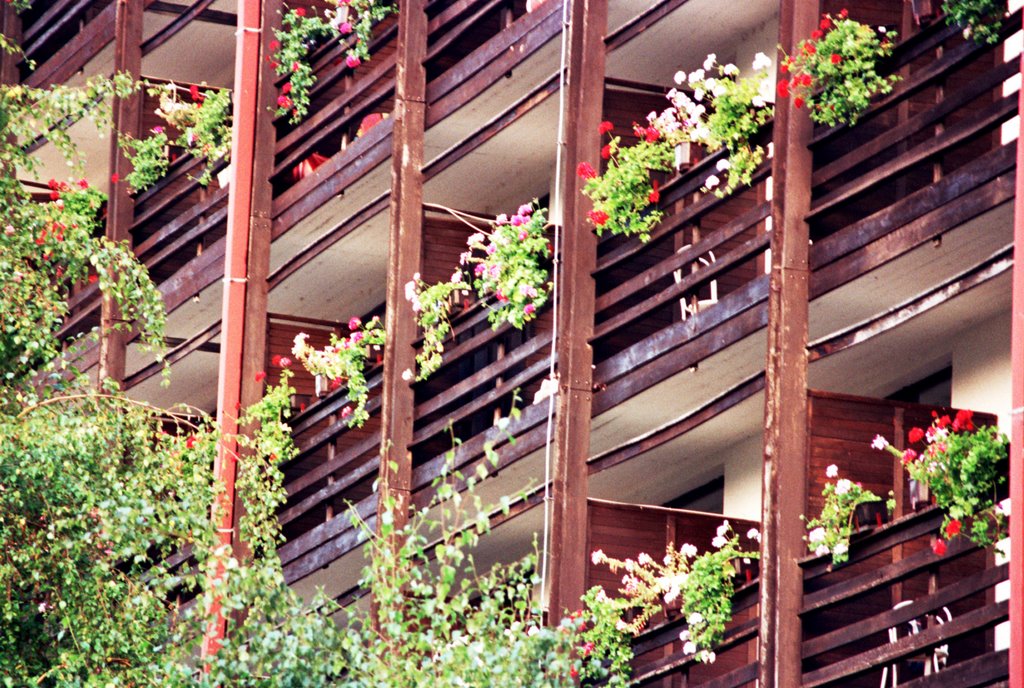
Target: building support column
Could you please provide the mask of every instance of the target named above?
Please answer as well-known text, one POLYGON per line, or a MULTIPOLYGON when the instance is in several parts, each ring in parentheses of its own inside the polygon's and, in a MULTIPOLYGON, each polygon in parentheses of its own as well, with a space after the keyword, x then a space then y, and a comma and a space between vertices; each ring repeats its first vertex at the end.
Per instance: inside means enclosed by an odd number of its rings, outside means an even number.
MULTIPOLYGON (((21 20, 12 5, 4 2, 0 10, 0 32, 9 42, 20 46, 22 37, 21 30, 21 20)), ((12 54, 0 49, 0 84, 16 84, 20 82, 18 67, 21 55, 17 53, 12 54)))
MULTIPOLYGON (((1009 668, 1010 688, 1024 688, 1024 508, 1024 405, 1024 117, 1020 117, 1017 141, 1014 222, 1014 259, 1012 283, 1012 315, 1011 338, 1012 398, 1010 464, 1010 489, 1011 507, 1010 530, 1010 637, 1009 668)), ((1024 113, 1024 87, 1018 91, 1018 113, 1024 113)), ((1021 55, 1020 71, 1024 76, 1024 55, 1021 55)))
MULTIPOLYGON (((795 109, 792 98, 783 98, 776 105, 772 175, 774 188, 766 375, 761 571, 760 575, 759 684, 763 688, 784 688, 801 685, 801 628, 799 612, 802 603, 803 579, 797 560, 805 553, 801 516, 806 504, 808 418, 807 369, 809 274, 808 266, 809 228, 804 218, 809 210, 812 161, 809 146, 813 127, 806 113, 795 109)), ((818 4, 795 0, 783 0, 780 7, 779 42, 790 55, 796 42, 817 28, 818 4)))
POLYGON ((595 286, 592 274, 595 269, 597 240, 585 214, 591 209, 590 201, 582 195, 583 181, 575 173, 578 161, 599 162, 601 140, 598 130, 603 114, 605 59, 604 35, 607 29, 607 0, 570 0, 567 71, 563 83, 566 107, 560 186, 562 197, 557 199, 562 209, 559 288, 556 347, 559 379, 552 492, 552 519, 548 569, 551 583, 548 610, 550 623, 557 623, 564 611, 578 609, 585 586, 587 534, 587 459, 589 455, 593 383, 592 372, 592 350, 588 342, 594 330, 595 286))
MULTIPOLYGON (((229 191, 222 313, 221 345, 219 362, 217 420, 222 433, 214 466, 215 477, 223 485, 217 512, 220 543, 234 548, 238 541, 235 525, 235 481, 237 473, 237 418, 242 399, 242 378, 251 238, 259 235, 252 233, 254 162, 259 102, 258 98, 260 69, 261 27, 261 0, 241 0, 238 4, 238 25, 236 40, 231 160, 232 171, 229 191)), ((202 643, 202 657, 209 657, 219 649, 227 629, 227 622, 216 600, 211 611, 214 616, 207 629, 202 643)), ((220 568, 214 575, 218 577, 224 573, 220 568)))
POLYGON ((417 328, 410 305, 405 297, 405 286, 420 269, 422 258, 423 209, 423 144, 425 116, 427 21, 425 0, 407 0, 401 4, 398 21, 395 100, 392 136, 392 171, 385 325, 388 340, 385 348, 381 419, 381 456, 378 489, 378 531, 382 522, 380 515, 390 505, 394 511, 394 525, 400 528, 407 522, 412 478, 411 449, 415 401, 411 382, 403 379, 403 371, 416 369, 414 343, 417 337, 417 328))
MULTIPOLYGON (((141 78, 144 0, 117 0, 115 20, 114 57, 114 71, 128 73, 135 79, 141 78)), ((125 327, 115 301, 108 294, 102 298, 98 379, 101 381, 108 378, 120 383, 124 381, 127 344, 130 333, 125 327)), ((125 98, 114 98, 112 108, 112 129, 110 141, 110 172, 121 180, 131 171, 131 163, 118 145, 118 133, 139 137, 141 126, 141 108, 143 93, 139 91, 125 98)), ((131 229, 134 219, 134 200, 129 194, 128 185, 123 181, 110 181, 106 235, 111 241, 131 243, 131 229)))

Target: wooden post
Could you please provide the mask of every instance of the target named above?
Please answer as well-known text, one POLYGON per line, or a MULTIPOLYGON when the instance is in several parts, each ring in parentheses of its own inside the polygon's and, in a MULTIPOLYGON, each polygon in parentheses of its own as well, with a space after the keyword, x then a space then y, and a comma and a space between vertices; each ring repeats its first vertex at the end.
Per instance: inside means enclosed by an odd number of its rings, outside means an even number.
POLYGON ((592 398, 592 351, 588 341, 593 331, 595 290, 592 274, 596 265, 596 237, 585 215, 591 204, 582 194, 583 182, 575 173, 577 162, 598 163, 601 144, 598 130, 602 117, 605 65, 604 35, 607 28, 607 0, 572 0, 570 9, 569 48, 566 80, 566 106, 561 178, 562 233, 560 255, 557 349, 559 384, 552 493, 553 504, 549 560, 550 596, 548 603, 549 621, 556 624, 564 611, 578 608, 585 586, 587 531, 587 459, 589 454, 592 398))
MULTIPOLYGON (((1010 491, 1011 507, 1010 530, 1010 637, 1009 668, 1010 688, 1024 688, 1024 507, 1024 418, 1024 261, 1020 260, 1024 252, 1024 119, 1021 119, 1018 133, 1016 157, 1014 247, 1014 257, 1012 285, 1011 359, 1012 397, 1010 464, 1010 491)), ((1018 92, 1018 112, 1024 112, 1024 88, 1018 92)), ((1024 56, 1022 54, 1020 71, 1024 76, 1024 56)))
MULTIPOLYGON (((764 450, 759 649, 760 653, 759 685, 763 688, 784 688, 801 685, 801 625, 798 613, 802 603, 802 573, 796 561, 805 553, 800 516, 805 507, 808 427, 807 375, 808 305, 808 258, 809 228, 804 218, 809 209, 812 160, 808 147, 813 129, 806 112, 795 109, 792 98, 780 98, 776 105, 773 170, 773 227, 768 322, 764 450)), ((796 43, 817 28, 818 4, 795 0, 781 1, 778 42, 791 54, 796 43)), ((780 70, 778 79, 787 78, 780 70)))
MULTIPOLYGON (((131 229, 134 219, 134 202, 123 179, 131 170, 131 164, 118 145, 118 132, 138 138, 141 127, 141 106, 143 93, 139 91, 126 98, 113 98, 112 127, 110 146, 110 171, 121 179, 116 183, 110 182, 106 234, 107 238, 116 242, 131 242, 131 229)), ((117 0, 115 20, 114 57, 114 72, 126 72, 136 79, 141 77, 144 2, 140 0, 117 0)), ((98 380, 109 378, 119 383, 123 382, 125 375, 125 364, 128 335, 115 302, 107 294, 102 299, 98 380)))
POLYGON ((427 43, 427 20, 424 0, 410 0, 402 4, 398 22, 395 101, 392 140, 392 180, 390 205, 389 264, 387 283, 385 324, 388 340, 385 348, 381 419, 381 456, 378 495, 378 518, 390 500, 394 503, 395 527, 401 527, 407 522, 412 474, 411 444, 413 435, 414 395, 410 382, 403 379, 403 371, 415 371, 415 352, 413 346, 417 333, 413 312, 405 296, 405 286, 421 268, 422 254, 423 210, 423 180, 422 176, 426 78, 424 65, 427 43))
MULTIPOLYGON (((222 432, 214 467, 215 477, 223 486, 219 501, 219 536, 221 544, 234 547, 238 541, 235 526, 235 481, 237 473, 237 421, 242 391, 243 349, 246 326, 247 288, 249 279, 254 163, 259 102, 257 95, 259 89, 261 36, 261 0, 241 0, 238 4, 239 13, 236 40, 231 162, 232 172, 229 192, 222 313, 221 344, 219 363, 217 420, 222 432)), ((215 617, 206 630, 202 645, 202 656, 207 657, 217 652, 227 631, 227 622, 215 600, 212 611, 215 617)), ((220 567, 212 576, 218 578, 224 573, 220 567)), ((257 325, 265 327, 265 319, 257 325)))
MULTIPOLYGON (((20 45, 21 41, 21 20, 14 8, 8 3, 4 3, 0 10, 0 33, 12 43, 20 45)), ((0 49, 0 84, 16 84, 20 82, 20 77, 18 69, 20 54, 10 54, 0 49)))

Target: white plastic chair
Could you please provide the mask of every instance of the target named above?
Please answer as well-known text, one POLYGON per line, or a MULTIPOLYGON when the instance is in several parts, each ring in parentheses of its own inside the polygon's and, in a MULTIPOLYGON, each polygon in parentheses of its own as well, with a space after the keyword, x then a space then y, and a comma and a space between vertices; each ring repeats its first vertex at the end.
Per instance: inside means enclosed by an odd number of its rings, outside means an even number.
MULTIPOLYGON (((926 676, 937 672, 946 666, 949 654, 949 648, 948 643, 935 648, 932 653, 931 659, 925 663, 924 672, 926 676)), ((898 683, 897 666, 895 663, 883 669, 880 688, 885 688, 891 672, 891 687, 895 688, 898 683)), ((944 606, 941 613, 929 614, 924 617, 932 616, 935 620, 940 625, 952 620, 952 615, 948 608, 944 606), (944 620, 942 612, 945 616, 944 620)), ((915 635, 922 631, 920 619, 912 619, 907 622, 909 629, 909 635, 915 635)), ((899 639, 898 626, 888 628, 889 643, 894 645, 899 639)), ((911 599, 896 604, 892 609, 895 611, 913 603, 911 599)))
MULTIPOLYGON (((717 280, 710 281, 710 297, 706 299, 697 300, 695 304, 691 303, 684 297, 680 299, 681 319, 685 321, 690 315, 694 315, 708 307, 718 302, 718 289, 717 280)), ((713 251, 707 251, 707 257, 701 256, 696 260, 705 267, 710 267, 716 260, 715 256, 713 251)), ((674 280, 677 284, 681 282, 684 277, 682 268, 673 271, 674 280)), ((679 253, 690 249, 691 245, 685 245, 676 252, 679 253)))

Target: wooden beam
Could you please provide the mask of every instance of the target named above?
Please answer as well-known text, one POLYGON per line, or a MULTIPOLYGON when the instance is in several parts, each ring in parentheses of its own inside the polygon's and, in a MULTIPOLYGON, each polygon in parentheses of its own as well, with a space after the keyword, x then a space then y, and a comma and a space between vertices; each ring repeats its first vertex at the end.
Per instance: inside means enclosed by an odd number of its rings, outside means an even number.
MULTIPOLYGON (((1010 545, 1018 553, 1010 561, 1010 646, 1016 650, 1010 653, 1009 677, 1011 688, 1024 688, 1024 593, 1024 531, 1024 442, 1024 260, 1019 260, 1024 254, 1024 118, 1020 118, 1017 136, 1014 215, 1014 261, 1012 282, 1011 341, 1011 397, 1010 494, 1011 504, 1017 515, 1010 519, 1010 545)), ((1018 112, 1024 112, 1024 87, 1018 91, 1018 112)), ((1020 59, 1020 71, 1024 76, 1024 54, 1020 59)))
MULTIPOLYGON (((22 39, 21 24, 20 18, 12 5, 5 2, 0 10, 0 33, 12 42, 20 44, 22 39)), ((10 54, 5 51, 0 51, 0 84, 15 84, 19 82, 18 64, 20 60, 18 53, 10 54)))
MULTIPOLYGON (((215 24, 230 26, 235 26, 237 23, 237 15, 233 13, 209 9, 205 9, 199 13, 196 17, 199 21, 215 24)), ((147 8, 149 12, 168 15, 181 15, 191 8, 188 6, 170 2, 165 2, 161 0, 156 0, 147 8)))
MULTIPOLYGON (((759 685, 765 688, 786 688, 801 684, 801 622, 798 614, 802 602, 803 584, 798 561, 804 552, 800 515, 805 507, 808 422, 807 379, 808 300, 809 288, 808 261, 809 227, 804 219, 810 207, 812 160, 808 147, 813 129, 805 112, 794 109, 792 97, 778 102, 773 136, 775 155, 772 166, 774 184, 772 248, 768 314, 768 345, 766 371, 764 452, 759 649, 760 658, 759 685)), ((792 0, 781 0, 778 41, 791 55, 798 41, 817 28, 819 4, 792 0)))
POLYGON ((414 343, 418 336, 413 314, 404 294, 405 286, 420 269, 422 259, 423 225, 423 149, 425 113, 426 71, 423 63, 427 48, 427 19, 424 0, 410 0, 403 4, 398 23, 395 100, 392 135, 392 191, 390 204, 389 267, 387 278, 386 321, 388 344, 385 348, 381 419, 381 455, 377 510, 379 515, 389 508, 394 511, 396 527, 402 527, 407 521, 411 497, 413 421, 415 406, 414 392, 409 381, 403 380, 403 372, 416 369, 414 343))
MULTIPOLYGON (((114 72, 127 72, 134 78, 141 78, 141 73, 144 0, 116 0, 114 40, 115 45, 114 72)), ((105 294, 102 298, 100 336, 100 353, 98 375, 100 380, 109 378, 119 383, 124 382, 128 332, 114 327, 122 326, 120 313, 113 299, 105 294)), ((110 171, 123 180, 132 169, 130 161, 118 145, 118 132, 135 137, 140 135, 142 118, 141 107, 143 95, 141 91, 124 98, 114 98, 112 109, 112 127, 110 139, 110 171)), ((127 183, 110 181, 106 237, 115 242, 131 242, 131 229, 134 219, 134 201, 130 195, 127 183)))
MULTIPOLYGON (((224 239, 222 329, 217 398, 217 421, 222 433, 214 466, 215 478, 223 488, 219 495, 218 528, 220 544, 235 548, 238 541, 235 513, 235 481, 237 473, 237 452, 238 412, 242 399, 242 379, 250 257, 250 238, 253 213, 253 184, 259 102, 258 96, 261 50, 262 5, 260 0, 239 0, 238 28, 236 32, 235 67, 231 149, 232 171, 229 191, 227 233, 224 239)), ((206 628, 201 649, 202 657, 208 657, 219 650, 227 629, 227 621, 215 599, 210 610, 214 617, 206 628)), ((214 582, 223 575, 223 564, 209 574, 214 582)))
POLYGON ((193 20, 197 18, 213 4, 214 0, 196 0, 192 5, 186 8, 173 20, 159 30, 142 44, 142 50, 144 54, 148 54, 160 47, 176 35, 193 20))
POLYGON ((585 589, 587 534, 587 486, 593 392, 592 353, 589 341, 593 331, 595 300, 595 279, 597 240, 585 216, 591 204, 582 194, 583 182, 575 173, 578 161, 598 162, 601 143, 598 127, 602 119, 606 52, 604 42, 608 12, 608 0, 570 0, 567 73, 565 77, 565 124, 560 177, 561 198, 556 199, 562 210, 562 237, 558 249, 562 266, 558 280, 559 297, 556 318, 559 332, 556 341, 559 382, 552 491, 553 503, 548 570, 551 582, 547 607, 550 623, 558 623, 564 611, 577 609, 585 589))

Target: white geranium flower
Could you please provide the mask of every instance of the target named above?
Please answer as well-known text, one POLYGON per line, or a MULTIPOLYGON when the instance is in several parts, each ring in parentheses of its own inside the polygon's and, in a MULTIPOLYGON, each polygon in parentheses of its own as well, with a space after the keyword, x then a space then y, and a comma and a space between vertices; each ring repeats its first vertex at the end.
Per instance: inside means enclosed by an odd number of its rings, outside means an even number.
POLYGON ((816 556, 823 556, 829 553, 829 548, 826 544, 821 544, 816 548, 815 553, 816 556))
POLYGON ((752 65, 753 71, 758 71, 770 68, 772 64, 772 60, 764 52, 758 52, 755 56, 752 65))
POLYGON ((827 467, 826 472, 826 477, 830 478, 834 478, 838 477, 838 468, 836 464, 832 464, 827 467))
POLYGON ((693 72, 689 73, 687 80, 691 86, 698 82, 703 81, 705 76, 705 73, 703 69, 698 69, 693 72))
POLYGON ((725 171, 731 168, 731 164, 727 157, 717 161, 716 168, 719 171, 725 171))
POLYGON ((727 63, 723 68, 723 74, 730 76, 734 76, 739 74, 739 70, 737 66, 732 63, 727 63))
POLYGON ((685 641, 683 646, 683 650, 684 654, 691 655, 696 654, 696 648, 695 644, 691 641, 685 641))
POLYGON ((715 175, 711 175, 706 179, 705 186, 709 190, 717 187, 720 183, 719 177, 715 175))
POLYGON ((717 59, 717 55, 714 53, 710 53, 705 60, 702 67, 706 70, 710 70, 715 63, 717 59))
POLYGON ((755 528, 751 528, 747 533, 748 539, 754 540, 760 543, 761 539, 760 532, 755 528))
POLYGON ((688 616, 687 620, 687 624, 690 626, 698 625, 704 621, 704 618, 700 612, 694 611, 688 616))
POLYGON ((686 72, 680 70, 675 73, 674 78, 674 82, 678 85, 682 85, 686 80, 687 76, 686 72))
POLYGON ((766 103, 764 99, 761 95, 753 96, 751 103, 756 107, 761 108, 765 107, 766 103))
POLYGON ((728 532, 730 528, 728 520, 724 520, 722 524, 718 526, 716 530, 716 534, 720 537, 724 537, 728 532))
POLYGON ((593 564, 595 565, 599 564, 605 560, 605 555, 602 549, 598 549, 592 552, 591 559, 593 564))
POLYGON ((723 536, 716 536, 712 541, 712 545, 716 548, 720 549, 727 543, 727 539, 723 536))
POLYGON ((842 495, 846 494, 850 491, 852 487, 852 482, 848 479, 841 479, 836 482, 835 493, 838 495, 842 495))
POLYGON ((693 545, 688 543, 684 543, 680 548, 681 553, 685 556, 691 558, 697 555, 698 549, 693 545))
POLYGON ((825 531, 823 527, 819 527, 810 531, 807 537, 809 542, 812 543, 822 542, 825 538, 825 531))
POLYGON ((887 448, 889 444, 888 440, 879 434, 876 434, 871 444, 872 448, 879 450, 883 450, 887 448))

